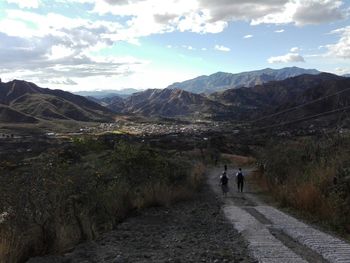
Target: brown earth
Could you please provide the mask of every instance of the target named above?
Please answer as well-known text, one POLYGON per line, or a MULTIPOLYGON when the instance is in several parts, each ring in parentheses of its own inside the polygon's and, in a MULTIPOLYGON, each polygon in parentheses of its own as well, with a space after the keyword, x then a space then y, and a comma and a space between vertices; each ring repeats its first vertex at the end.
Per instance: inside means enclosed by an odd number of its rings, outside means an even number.
POLYGON ((245 242, 242 237, 224 217, 220 208, 223 202, 205 185, 200 192, 195 194, 191 200, 179 203, 169 207, 157 207, 146 209, 134 215, 122 223, 113 231, 103 235, 95 241, 84 243, 76 247, 73 251, 62 256, 49 256, 41 258, 32 258, 27 262, 32 263, 94 262, 116 263, 121 262, 241 262, 245 263, 254 262, 248 255, 245 242))

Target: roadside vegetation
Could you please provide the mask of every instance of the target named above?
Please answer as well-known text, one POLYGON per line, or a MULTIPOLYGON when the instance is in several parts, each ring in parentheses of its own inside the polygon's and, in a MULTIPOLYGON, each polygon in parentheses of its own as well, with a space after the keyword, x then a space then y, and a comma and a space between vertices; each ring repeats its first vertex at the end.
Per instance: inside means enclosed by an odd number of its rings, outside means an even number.
POLYGON ((96 238, 99 234, 110 230, 130 213, 151 206, 167 206, 177 201, 189 198, 201 184, 205 167, 200 161, 192 160, 184 153, 180 155, 159 149, 151 148, 144 144, 121 140, 114 142, 95 137, 77 138, 58 149, 52 149, 38 156, 22 160, 15 164, 10 162, 2 162, 0 169, 0 262, 23 262, 30 256, 67 251, 83 240, 90 240, 96 238))
POLYGON ((335 136, 331 137, 315 138, 308 137, 290 141, 279 142, 271 141, 260 154, 260 159, 261 163, 260 170, 255 176, 261 187, 268 191, 282 206, 292 208, 306 216, 310 219, 329 227, 344 236, 350 237, 350 138, 342 136, 335 136))

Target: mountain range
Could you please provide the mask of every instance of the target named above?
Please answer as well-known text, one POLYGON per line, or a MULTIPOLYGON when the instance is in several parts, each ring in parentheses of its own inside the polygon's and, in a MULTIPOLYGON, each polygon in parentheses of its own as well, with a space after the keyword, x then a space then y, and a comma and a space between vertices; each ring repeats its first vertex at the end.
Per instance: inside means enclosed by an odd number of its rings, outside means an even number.
MULTIPOLYGON (((342 77, 327 73, 316 74, 305 74, 280 80, 275 80, 249 87, 233 87, 208 94, 204 93, 193 93, 179 88, 153 89, 137 92, 125 98, 117 96, 101 98, 91 97, 87 98, 59 90, 43 89, 32 83, 24 81, 16 80, 5 83, 0 83, 0 122, 34 123, 45 120, 104 121, 112 121, 113 114, 138 115, 149 117, 164 117, 193 119, 240 120, 262 119, 261 124, 281 122, 285 119, 301 118, 327 112, 345 108, 345 113, 350 102, 350 94, 348 90, 350 86, 350 78, 342 77), (272 114, 273 118, 261 118, 272 114)), ((298 68, 289 68, 296 72, 298 68)), ((275 72, 275 76, 282 77, 275 72)))
POLYGON ((134 93, 141 91, 137 89, 127 88, 129 89, 115 90, 102 90, 88 91, 84 91, 74 92, 74 94, 87 97, 96 98, 96 99, 109 98, 117 96, 124 98, 128 97, 129 96, 134 93))
POLYGON ((295 67, 289 67, 285 68, 279 69, 274 69, 268 68, 260 70, 239 73, 235 74, 222 72, 218 72, 214 74, 207 76, 200 76, 196 78, 182 82, 178 82, 171 85, 166 88, 171 89, 180 89, 188 91, 194 93, 205 93, 209 94, 211 93, 228 89, 246 87, 251 87, 272 81, 284 80, 285 79, 305 74, 309 74, 316 75, 320 73, 320 72, 314 69, 306 69, 295 67))
POLYGON ((60 90, 53 90, 39 87, 33 83, 20 80, 14 80, 6 83, 0 82, 0 122, 15 122, 32 123, 39 122, 40 119, 47 120, 63 120, 86 121, 107 121, 112 120, 112 112, 108 109, 96 103, 91 101, 84 97, 60 90))
MULTIPOLYGON (((210 94, 197 94, 179 89, 148 90, 136 93, 126 99, 116 98, 110 100, 114 102, 110 104, 106 103, 105 106, 116 112, 126 114, 137 114, 151 117, 155 116, 168 117, 207 118, 211 119, 244 120, 259 118, 267 114, 272 114, 279 111, 284 111, 289 108, 304 104, 309 102, 340 91, 350 87, 350 79, 327 73, 322 73, 318 75, 302 75, 290 78, 280 81, 273 81, 249 88, 234 88, 210 94)), ((334 99, 326 105, 324 100, 296 112, 280 115, 276 118, 268 121, 271 123, 285 117, 302 117, 308 114, 315 114, 324 112, 324 110, 332 110, 348 104, 349 95, 337 99, 334 99)))

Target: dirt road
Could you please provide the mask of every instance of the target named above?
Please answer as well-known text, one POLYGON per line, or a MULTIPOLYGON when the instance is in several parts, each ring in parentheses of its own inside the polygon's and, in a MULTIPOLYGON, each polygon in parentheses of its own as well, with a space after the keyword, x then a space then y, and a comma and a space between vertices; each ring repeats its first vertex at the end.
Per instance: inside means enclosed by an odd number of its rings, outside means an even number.
POLYGON ((51 256, 39 258, 33 258, 28 262, 35 263, 92 262, 105 263, 138 262, 234 262, 251 263, 256 261, 251 259, 247 251, 247 244, 225 217, 222 210, 222 201, 212 192, 207 184, 199 193, 195 194, 192 200, 179 203, 167 208, 158 207, 146 209, 140 212, 119 225, 115 230, 102 236, 94 241, 81 244, 73 251, 62 256, 51 256))
MULTIPOLYGON (((227 196, 222 198, 224 204, 222 208, 226 217, 233 225, 236 230, 241 233, 248 244, 248 250, 250 255, 259 262, 274 263, 304 263, 308 262, 313 263, 350 263, 350 244, 344 241, 316 229, 291 216, 284 213, 273 207, 263 203, 258 197, 256 193, 248 182, 243 193, 237 191, 233 175, 235 170, 231 168, 228 173, 231 177, 230 184, 230 190, 227 196)), ((210 173, 208 181, 214 191, 218 196, 222 196, 221 189, 217 186, 218 177, 223 169, 212 169, 210 173)), ((244 171, 248 178, 252 169, 244 171)))

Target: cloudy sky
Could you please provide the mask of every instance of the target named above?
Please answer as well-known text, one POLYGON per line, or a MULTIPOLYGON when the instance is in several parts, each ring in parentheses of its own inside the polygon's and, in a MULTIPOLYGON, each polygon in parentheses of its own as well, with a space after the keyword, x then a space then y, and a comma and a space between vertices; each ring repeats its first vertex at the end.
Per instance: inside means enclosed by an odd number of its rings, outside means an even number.
POLYGON ((23 79, 34 82, 43 87, 58 88, 72 91, 85 90, 135 88, 139 89, 152 88, 163 88, 176 81, 181 81, 204 74, 210 74, 220 71, 236 73, 269 67, 278 68, 289 66, 296 66, 341 74, 350 73, 350 0, 330 0, 0 0, 0 76, 4 82, 13 79, 23 79))

